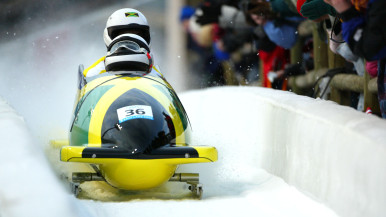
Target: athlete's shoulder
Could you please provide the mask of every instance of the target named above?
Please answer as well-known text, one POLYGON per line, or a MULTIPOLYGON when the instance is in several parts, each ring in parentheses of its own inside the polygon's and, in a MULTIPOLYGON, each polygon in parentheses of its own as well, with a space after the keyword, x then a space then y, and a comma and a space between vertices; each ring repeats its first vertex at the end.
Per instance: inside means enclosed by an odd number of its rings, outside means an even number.
POLYGON ((104 59, 105 61, 105 56, 103 56, 103 57, 99 59, 94 63, 90 66, 84 70, 83 74, 85 77, 89 77, 93 76, 106 72, 105 68, 104 59))
POLYGON ((161 77, 164 77, 158 65, 153 65, 152 68, 151 73, 155 74, 161 77))

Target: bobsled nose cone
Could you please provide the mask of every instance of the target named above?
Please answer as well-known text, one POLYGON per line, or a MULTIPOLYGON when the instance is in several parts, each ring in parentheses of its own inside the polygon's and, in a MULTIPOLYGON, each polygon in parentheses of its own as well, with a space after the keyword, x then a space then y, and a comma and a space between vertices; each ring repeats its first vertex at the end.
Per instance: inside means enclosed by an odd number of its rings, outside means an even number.
POLYGON ((63 146, 60 152, 60 157, 61 161, 67 162, 71 160, 73 158, 82 158, 82 152, 84 148, 84 147, 66 146, 64 148, 63 146))
POLYGON ((199 155, 199 157, 203 159, 207 159, 208 162, 214 162, 218 160, 218 153, 216 148, 208 146, 209 147, 203 146, 193 146, 197 151, 199 155))

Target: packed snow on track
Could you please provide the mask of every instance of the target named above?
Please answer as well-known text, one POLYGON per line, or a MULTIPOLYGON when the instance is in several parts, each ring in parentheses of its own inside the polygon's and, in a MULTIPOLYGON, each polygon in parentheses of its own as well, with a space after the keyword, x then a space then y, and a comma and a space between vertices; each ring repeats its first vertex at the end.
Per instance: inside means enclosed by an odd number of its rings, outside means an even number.
MULTIPOLYGON (((67 186, 61 179, 61 175, 68 176, 72 168, 79 165, 73 164, 68 166, 59 161, 59 150, 47 149, 49 139, 66 139, 76 90, 76 79, 77 63, 88 65, 105 53, 102 37, 102 31, 107 17, 114 9, 108 8, 100 11, 96 11, 74 20, 66 20, 61 23, 56 23, 35 33, 20 37, 13 41, 2 44, 0 52, 10 54, 0 60, 0 134, 2 150, 0 154, 0 217, 41 217, 96 216, 100 217, 147 216, 222 216, 307 216, 336 216, 334 212, 303 194, 280 179, 258 168, 259 143, 250 136, 258 134, 261 129, 252 121, 241 127, 231 121, 238 113, 219 114, 227 100, 227 95, 217 95, 207 100, 208 104, 202 103, 203 93, 195 92, 180 95, 182 102, 186 109, 193 127, 193 145, 209 145, 218 148, 219 160, 212 164, 188 165, 181 166, 176 172, 198 172, 205 191, 202 200, 191 199, 186 185, 179 183, 169 183, 152 190, 137 192, 132 192, 117 190, 102 182, 88 183, 83 186, 84 193, 80 198, 76 198, 68 191, 67 186), (226 119, 226 123, 219 121, 226 119)), ((249 119, 254 117, 253 104, 237 104, 234 109, 247 108, 249 119)), ((163 36, 162 32, 155 31, 156 36, 163 36)), ((246 94, 240 98, 250 96, 246 94)))
POLYGON ((199 109, 191 105, 199 105, 201 96, 193 94, 182 95, 182 100, 186 105, 186 110, 191 112, 191 119, 194 133, 193 142, 199 145, 215 145, 220 153, 218 162, 211 164, 180 166, 179 172, 195 170, 200 173, 204 191, 202 200, 191 199, 188 195, 183 195, 186 190, 186 186, 169 183, 157 189, 143 192, 127 192, 114 189, 102 183, 91 184, 87 189, 89 195, 82 199, 77 199, 67 190, 64 185, 51 169, 40 147, 36 145, 22 118, 12 110, 7 108, 4 101, 1 101, 1 129, 3 141, 7 150, 0 153, 1 164, 0 169, 2 175, 0 191, 2 196, 0 200, 0 216, 127 216, 128 214, 138 216, 178 216, 182 213, 186 216, 211 216, 215 215, 230 216, 240 215, 251 216, 336 216, 331 210, 327 209, 324 205, 314 201, 280 179, 256 167, 259 144, 255 143, 248 134, 258 129, 252 124, 248 126, 243 126, 246 132, 236 137, 232 134, 229 126, 215 124, 216 120, 222 117, 215 117, 208 122, 206 115, 199 115, 199 109))

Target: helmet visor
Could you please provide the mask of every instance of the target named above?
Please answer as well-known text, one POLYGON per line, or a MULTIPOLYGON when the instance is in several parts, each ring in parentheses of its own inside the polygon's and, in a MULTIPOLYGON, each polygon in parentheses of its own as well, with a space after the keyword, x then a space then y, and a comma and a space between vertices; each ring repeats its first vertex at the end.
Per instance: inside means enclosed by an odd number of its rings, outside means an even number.
POLYGON ((111 54, 115 52, 120 48, 122 48, 130 50, 136 52, 141 52, 141 50, 140 46, 136 43, 132 41, 127 40, 123 40, 116 43, 111 47, 110 52, 111 54))

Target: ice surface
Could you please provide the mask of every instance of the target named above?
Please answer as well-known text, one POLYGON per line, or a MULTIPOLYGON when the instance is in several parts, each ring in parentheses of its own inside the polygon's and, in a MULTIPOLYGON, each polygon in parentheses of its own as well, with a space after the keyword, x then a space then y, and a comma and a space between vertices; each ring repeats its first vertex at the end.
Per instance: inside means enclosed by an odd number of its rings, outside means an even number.
MULTIPOLYGON (((189 199, 180 200, 154 198, 137 199, 131 196, 126 202, 122 196, 120 202, 105 202, 89 200, 77 200, 69 194, 55 177, 46 160, 40 147, 34 143, 22 118, 6 105, 4 101, 0 101, 1 110, 0 115, 0 127, 2 134, 2 144, 6 151, 0 152, 0 172, 3 177, 0 181, 0 216, 120 216, 127 216, 128 214, 138 216, 180 216, 182 212, 186 216, 211 216, 215 215, 230 216, 240 215, 253 216, 336 216, 333 212, 320 203, 314 201, 280 179, 256 167, 258 160, 258 143, 253 142, 253 137, 247 133, 253 131, 253 125, 247 126, 248 130, 246 134, 225 137, 218 134, 209 134, 198 131, 192 140, 199 145, 215 145, 218 149, 220 158, 218 162, 211 164, 180 166, 179 171, 200 172, 205 194, 201 201, 189 199)), ((199 129, 205 129, 210 120, 207 116, 198 117, 192 116, 191 121, 199 129)), ((233 127, 223 125, 218 127, 216 131, 221 130, 225 133, 229 133, 233 127)), ((192 100, 186 100, 187 110, 193 111, 190 105, 198 104, 200 100, 196 101, 192 100)), ((172 184, 167 188, 173 188, 172 184)), ((96 188, 95 192, 101 189, 96 188)))
MULTIPOLYGON (((321 203, 315 201, 281 179, 267 172, 264 168, 268 168, 291 182, 299 183, 288 174, 296 174, 306 185, 310 185, 320 191, 330 186, 328 182, 316 183, 304 176, 308 173, 292 172, 295 167, 287 167, 286 163, 290 162, 292 166, 300 164, 304 159, 290 159, 277 156, 293 156, 280 146, 287 138, 297 142, 302 137, 319 139, 319 147, 332 141, 344 142, 346 138, 333 133, 327 126, 334 126, 336 120, 341 128, 352 133, 352 140, 361 139, 369 144, 385 144, 385 126, 374 117, 361 114, 322 100, 313 100, 303 97, 296 97, 290 93, 259 88, 234 87, 230 88, 218 88, 184 93, 180 96, 192 122, 194 145, 213 145, 219 150, 219 159, 217 163, 181 166, 178 171, 199 172, 201 181, 204 185, 204 198, 200 201, 187 199, 181 200, 152 198, 152 192, 146 192, 143 197, 139 194, 131 194, 120 192, 102 185, 89 185, 90 192, 101 199, 116 201, 110 202, 75 199, 63 186, 56 177, 43 153, 49 139, 62 139, 67 137, 67 132, 76 89, 77 68, 80 63, 88 66, 105 54, 101 32, 108 16, 115 8, 107 8, 100 11, 96 11, 74 20, 66 20, 62 23, 56 23, 33 34, 18 37, 14 40, 1 45, 0 50, 5 55, 0 60, 0 128, 2 150, 0 154, 0 217, 49 216, 65 217, 70 216, 211 216, 215 215, 232 216, 336 216, 334 212, 321 203), (308 124, 308 130, 304 132, 297 130, 301 124, 308 124), (286 112, 300 114, 296 117, 285 116, 286 112), (272 150, 262 144, 273 144, 272 150), (333 138, 324 138, 332 132, 333 138), (281 105, 272 110, 272 105, 281 105), (279 131, 284 135, 274 135, 279 131), (318 123, 324 123, 321 128, 318 123), (15 109, 9 108, 8 103, 15 109), (306 110, 315 112, 302 112, 306 110)), ((185 189, 168 185, 157 190, 156 194, 167 189, 179 194, 185 189)), ((361 205, 365 206, 371 196, 365 195, 361 205)), ((297 149, 298 153, 306 155, 310 149, 297 149)), ((320 161, 305 158, 311 166, 320 161)), ((157 38, 152 45, 155 50, 161 39, 157 38)), ((381 158, 383 149, 379 146, 380 154, 375 159, 381 158)), ((159 31, 152 33, 157 36, 162 35, 159 31)), ((317 148, 310 150, 316 152, 322 150, 317 148)), ((56 154, 49 156, 55 160, 56 154)), ((374 207, 385 203, 375 203, 374 207)), ((365 152, 368 159, 371 153, 365 152)), ((366 182, 365 178, 359 181, 366 182)))

